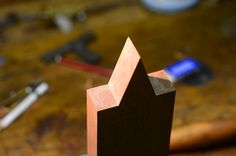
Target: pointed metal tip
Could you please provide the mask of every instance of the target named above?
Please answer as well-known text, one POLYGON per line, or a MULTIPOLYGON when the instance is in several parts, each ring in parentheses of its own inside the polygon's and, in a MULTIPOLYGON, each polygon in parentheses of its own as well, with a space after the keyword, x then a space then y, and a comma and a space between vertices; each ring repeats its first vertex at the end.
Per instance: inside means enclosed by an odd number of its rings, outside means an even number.
POLYGON ((132 44, 132 41, 130 37, 127 37, 126 43, 127 42, 131 42, 132 44))
POLYGON ((122 98, 125 91, 132 77, 141 58, 138 52, 130 38, 128 37, 125 44, 120 56, 118 60, 114 70, 110 79, 108 85, 116 100, 119 103, 122 98))
POLYGON ((125 49, 125 47, 128 47, 126 46, 131 47, 137 51, 135 47, 133 42, 132 41, 130 37, 129 36, 126 40, 125 44, 123 49, 125 49))

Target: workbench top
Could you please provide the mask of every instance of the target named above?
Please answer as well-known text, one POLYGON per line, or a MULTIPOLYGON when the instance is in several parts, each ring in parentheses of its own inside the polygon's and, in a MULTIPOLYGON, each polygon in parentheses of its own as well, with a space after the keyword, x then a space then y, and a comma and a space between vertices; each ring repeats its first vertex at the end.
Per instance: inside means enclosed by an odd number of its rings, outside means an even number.
MULTIPOLYGON (((207 64, 212 70, 214 74, 213 79, 204 85, 192 86, 181 83, 176 84, 177 91, 173 125, 173 129, 189 124, 197 122, 225 119, 232 119, 236 117, 236 85, 235 81, 236 75, 235 69, 236 65, 236 36, 231 34, 232 28, 229 21, 236 20, 236 3, 222 3, 209 0, 201 3, 193 9, 174 15, 155 14, 145 9, 139 4, 118 7, 110 11, 90 16, 84 23, 75 23, 73 31, 68 34, 64 34, 57 29, 51 27, 45 22, 37 21, 30 23, 20 23, 15 27, 8 29, 0 43, 0 55, 5 56, 7 60, 6 64, 0 67, 0 99, 6 98, 10 92, 25 87, 31 80, 42 79, 49 83, 50 89, 48 93, 40 98, 33 106, 8 128, 0 133, 0 155, 9 156, 15 155, 40 156, 76 156, 86 152, 86 89, 107 83, 109 78, 67 67, 56 63, 46 64, 40 60, 41 55, 79 36, 88 31, 94 32, 97 36, 97 40, 88 46, 102 56, 101 66, 113 69, 127 37, 131 38, 140 54, 148 72, 160 70, 177 60, 182 55, 196 58, 207 64)), ((38 12, 42 7, 53 7, 60 10, 81 8, 86 5, 90 4, 94 1, 80 1, 72 0, 67 4, 65 0, 35 1, 4 3, 0 7, 0 16, 12 10, 20 12, 38 12)), ((214 151, 206 152, 206 154, 218 155, 227 153, 236 153, 236 148, 227 148, 214 151)), ((193 156, 200 153, 192 153, 193 156)), ((104 0, 100 2, 110 2, 104 0)))

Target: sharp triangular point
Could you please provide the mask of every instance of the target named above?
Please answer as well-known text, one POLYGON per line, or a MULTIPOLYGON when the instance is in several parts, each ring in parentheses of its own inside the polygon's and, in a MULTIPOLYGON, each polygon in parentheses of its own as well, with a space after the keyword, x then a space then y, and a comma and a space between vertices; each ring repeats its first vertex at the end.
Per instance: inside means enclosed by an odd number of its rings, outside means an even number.
POLYGON ((141 59, 139 54, 132 42, 130 38, 129 37, 126 41, 126 42, 119 58, 111 77, 109 81, 108 85, 117 103, 119 103, 123 96, 136 68, 140 60, 141 59))

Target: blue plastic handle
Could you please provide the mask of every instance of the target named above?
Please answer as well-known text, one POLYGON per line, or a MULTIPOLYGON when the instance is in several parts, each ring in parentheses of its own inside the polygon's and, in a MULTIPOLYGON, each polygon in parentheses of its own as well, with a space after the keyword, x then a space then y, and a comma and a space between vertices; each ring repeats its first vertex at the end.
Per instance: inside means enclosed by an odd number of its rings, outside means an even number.
POLYGON ((173 80, 171 81, 176 81, 181 79, 197 71, 201 68, 201 64, 198 60, 191 58, 185 58, 185 59, 178 61, 166 67, 165 70, 168 73, 169 77, 173 80))

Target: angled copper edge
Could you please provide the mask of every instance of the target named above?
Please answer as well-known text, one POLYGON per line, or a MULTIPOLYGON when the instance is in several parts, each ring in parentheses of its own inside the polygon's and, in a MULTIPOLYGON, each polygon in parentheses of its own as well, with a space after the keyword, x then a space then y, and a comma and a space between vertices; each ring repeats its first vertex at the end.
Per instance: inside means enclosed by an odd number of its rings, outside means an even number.
MULTIPOLYGON (((100 146, 98 147, 99 139, 99 135, 101 130, 103 126, 98 125, 99 122, 105 120, 102 113, 106 114, 106 110, 112 111, 112 109, 120 108, 119 107, 121 103, 126 103, 124 99, 125 94, 130 94, 128 90, 136 90, 132 89, 132 85, 140 85, 135 83, 133 79, 139 79, 141 76, 140 80, 144 81, 144 90, 146 86, 152 96, 153 91, 155 96, 168 93, 172 93, 170 96, 171 100, 167 102, 171 103, 169 107, 166 115, 169 115, 168 119, 167 134, 164 134, 168 137, 166 139, 168 140, 171 126, 173 111, 174 98, 175 94, 175 89, 171 82, 168 79, 167 73, 163 70, 151 73, 147 75, 142 63, 141 58, 138 52, 134 46, 131 40, 128 38, 122 51, 108 84, 101 86, 93 88, 87 90, 87 132, 88 152, 88 156, 101 156, 100 151, 100 146)), ((105 151, 102 156, 106 156, 105 151)), ((165 143, 167 147, 168 141, 165 143)), ((152 99, 155 101, 157 99, 152 99)), ((114 119, 117 120, 117 118, 114 119)))
POLYGON ((140 55, 139 55, 130 38, 128 38, 122 51, 114 70, 108 84, 108 86, 114 97, 118 105, 118 102, 119 104, 121 100, 127 87, 128 86, 131 79, 138 64, 141 59, 140 55))

